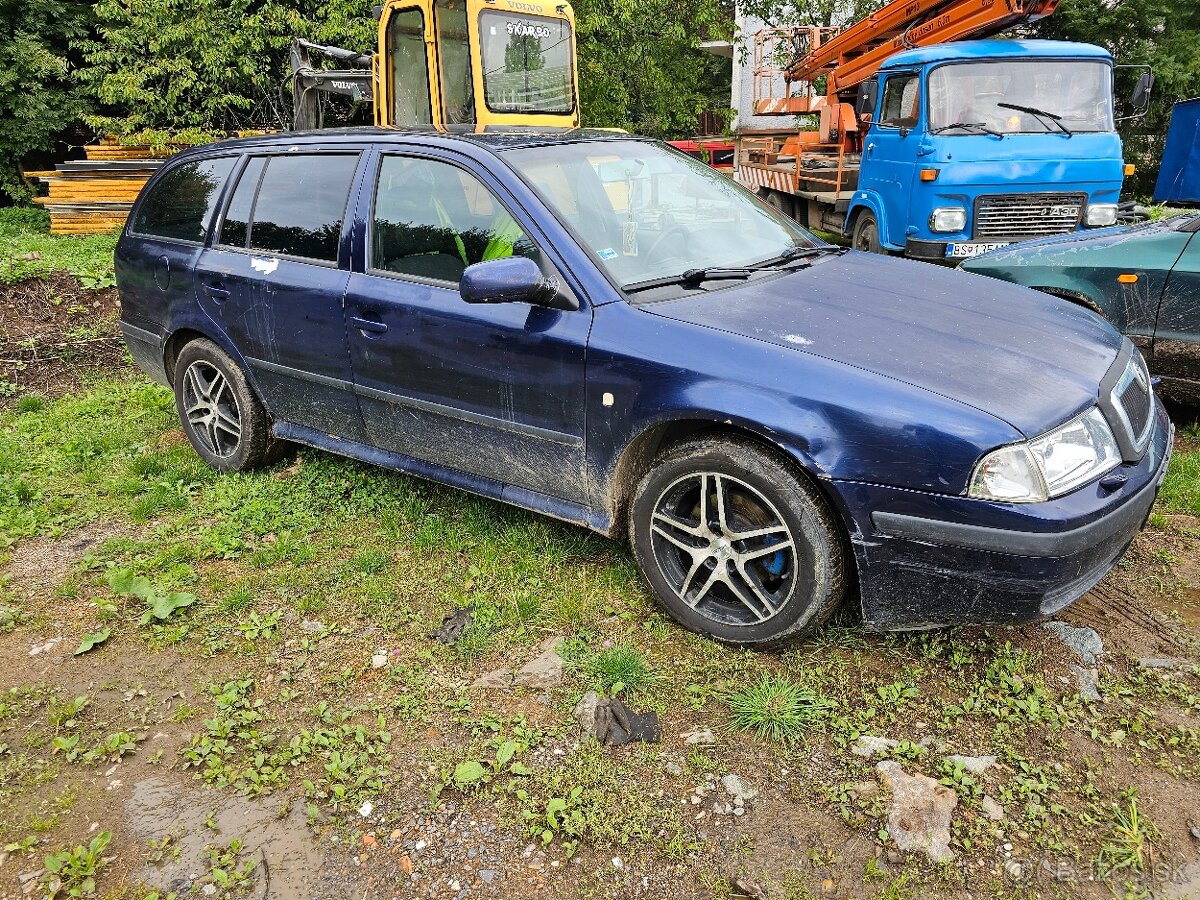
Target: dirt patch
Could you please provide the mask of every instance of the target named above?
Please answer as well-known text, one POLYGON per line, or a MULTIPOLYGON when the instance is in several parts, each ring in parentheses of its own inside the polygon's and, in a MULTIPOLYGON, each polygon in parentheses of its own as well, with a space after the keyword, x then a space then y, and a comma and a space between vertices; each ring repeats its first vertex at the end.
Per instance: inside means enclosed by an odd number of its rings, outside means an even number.
POLYGON ((62 583, 89 550, 100 546, 104 541, 120 532, 120 528, 113 522, 96 522, 57 538, 38 537, 23 541, 13 550, 8 572, 13 581, 22 587, 36 586, 43 589, 52 589, 62 583))
POLYGON ((19 395, 36 394, 51 398, 73 391, 99 371, 109 372, 123 364, 124 349, 118 329, 119 302, 116 288, 86 290, 76 278, 66 273, 55 273, 49 277, 0 286, 0 389, 0 408, 11 406, 19 395))

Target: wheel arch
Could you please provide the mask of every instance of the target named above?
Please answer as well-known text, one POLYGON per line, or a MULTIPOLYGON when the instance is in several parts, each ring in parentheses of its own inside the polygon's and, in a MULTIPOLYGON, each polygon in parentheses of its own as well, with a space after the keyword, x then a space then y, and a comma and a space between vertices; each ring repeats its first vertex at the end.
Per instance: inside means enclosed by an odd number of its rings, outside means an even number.
POLYGON ((875 219, 879 232, 880 243, 886 249, 893 249, 888 240, 888 222, 883 203, 873 192, 856 191, 847 210, 844 233, 852 239, 857 222, 863 212, 869 212, 875 219))
POLYGON ((1101 306, 1087 295, 1080 291, 1058 286, 1040 285, 1031 287, 1035 290, 1060 298, 1084 307, 1108 320, 1109 318, 1101 306))

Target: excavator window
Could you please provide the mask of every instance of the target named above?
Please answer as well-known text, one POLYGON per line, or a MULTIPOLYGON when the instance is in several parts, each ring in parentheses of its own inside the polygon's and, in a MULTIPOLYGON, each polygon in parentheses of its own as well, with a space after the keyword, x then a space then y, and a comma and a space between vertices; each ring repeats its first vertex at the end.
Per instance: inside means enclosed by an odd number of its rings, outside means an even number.
POLYGON ((465 0, 436 0, 435 13, 443 119, 448 126, 470 124, 476 121, 474 94, 471 72, 471 61, 465 0))
POLYGON ((480 15, 480 33, 485 97, 488 109, 494 112, 569 113, 574 107, 572 84, 573 74, 571 28, 568 20, 487 10, 480 15))
POLYGON ((919 75, 915 73, 899 73, 888 75, 884 88, 884 96, 879 125, 911 128, 918 124, 920 93, 919 88, 919 75))
POLYGON ((398 125, 420 125, 432 123, 428 68, 424 38, 424 19, 420 9, 413 8, 393 12, 388 24, 387 42, 393 91, 393 121, 398 125))

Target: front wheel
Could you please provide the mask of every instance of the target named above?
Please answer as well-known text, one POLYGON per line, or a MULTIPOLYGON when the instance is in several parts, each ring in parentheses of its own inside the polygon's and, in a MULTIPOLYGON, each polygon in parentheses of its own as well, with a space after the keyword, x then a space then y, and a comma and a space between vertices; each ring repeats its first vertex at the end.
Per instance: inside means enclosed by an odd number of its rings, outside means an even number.
POLYGON ((880 239, 878 224, 873 214, 864 211, 860 213, 856 219, 853 231, 852 244, 853 249, 880 254, 885 252, 880 239))
POLYGON ((665 610, 683 626, 728 643, 765 648, 796 639, 823 623, 834 612, 844 593, 844 554, 836 525, 819 493, 801 474, 751 444, 721 439, 685 442, 662 457, 640 483, 630 509, 629 534, 638 565, 665 610))

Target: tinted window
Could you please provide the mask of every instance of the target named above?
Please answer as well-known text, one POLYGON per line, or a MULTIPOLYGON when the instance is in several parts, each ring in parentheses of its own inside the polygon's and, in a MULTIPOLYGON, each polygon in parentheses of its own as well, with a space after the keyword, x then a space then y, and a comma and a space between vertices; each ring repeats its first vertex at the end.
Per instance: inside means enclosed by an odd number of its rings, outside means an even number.
MULTIPOLYGON (((257 251, 336 262, 340 235, 351 183, 358 161, 358 154, 289 154, 267 158, 266 169, 260 180, 252 211, 248 247, 257 251)), ((244 175, 233 200, 239 203, 246 179, 244 175)), ((234 232, 228 229, 222 235, 223 240, 235 237, 234 232)))
POLYGON ((466 266, 483 261, 515 255, 538 259, 537 249, 491 192, 470 173, 448 164, 432 160, 391 156, 382 160, 374 205, 371 266, 375 269, 458 283, 466 266))
POLYGON ((227 207, 219 238, 219 243, 239 247, 246 247, 249 222, 254 199, 265 163, 265 158, 257 157, 249 160, 241 174, 231 199, 227 207))
POLYGON ((149 194, 139 206, 132 230, 140 234, 197 242, 204 242, 221 187, 236 162, 235 156, 196 161, 175 167, 161 177, 149 194))

